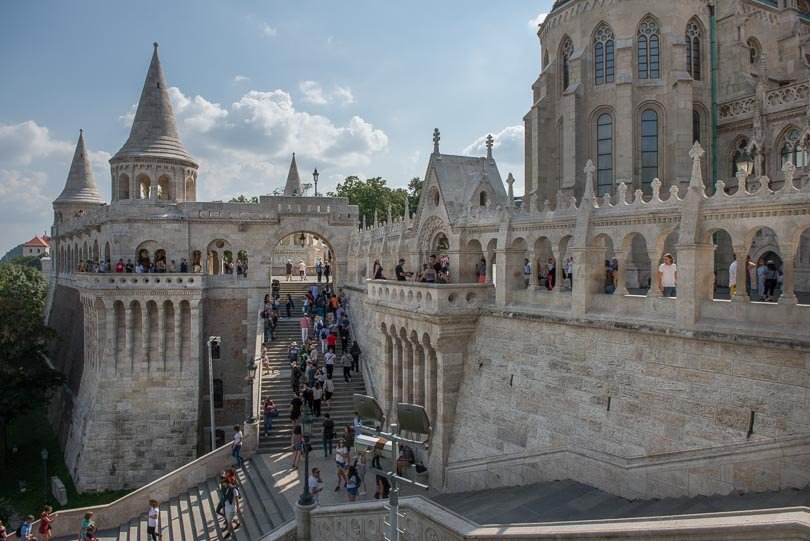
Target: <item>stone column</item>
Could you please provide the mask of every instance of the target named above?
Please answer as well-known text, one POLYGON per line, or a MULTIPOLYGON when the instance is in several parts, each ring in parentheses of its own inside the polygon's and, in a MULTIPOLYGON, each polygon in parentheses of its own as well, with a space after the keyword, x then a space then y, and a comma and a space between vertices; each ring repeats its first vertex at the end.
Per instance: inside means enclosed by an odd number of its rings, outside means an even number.
POLYGON ((174 357, 179 366, 182 353, 181 347, 182 341, 182 319, 180 303, 178 302, 173 302, 174 308, 174 322, 173 322, 175 331, 174 352, 174 357))
POLYGON ((676 319, 679 325, 684 328, 694 328, 700 317, 700 310, 702 302, 711 299, 713 280, 713 267, 705 262, 713 262, 714 244, 680 244, 676 246, 678 257, 678 281, 676 307, 676 319))
MULTIPOLYGON (((565 291, 564 278, 565 260, 561 257, 555 258, 555 265, 554 272, 555 276, 554 280, 555 280, 553 292, 557 293, 562 293, 565 291)), ((573 287, 573 275, 571 278, 573 287)))
POLYGON ((490 284, 494 283, 494 269, 493 262, 495 251, 493 250, 487 250, 486 255, 486 266, 487 264, 486 273, 486 283, 490 284))
POLYGON ((426 407, 425 393, 426 387, 426 377, 425 350, 419 342, 415 340, 412 345, 414 352, 414 360, 413 383, 414 393, 413 402, 426 407))
POLYGON ((126 320, 125 339, 125 349, 124 362, 123 364, 126 372, 131 374, 134 370, 134 356, 136 344, 135 343, 135 329, 133 311, 131 302, 126 302, 124 306, 126 320))
POLYGON ((444 485, 444 467, 447 463, 460 386, 463 376, 464 358, 469 334, 455 334, 453 335, 442 335, 437 341, 436 359, 437 367, 437 377, 436 388, 441 389, 436 398, 436 409, 434 413, 432 422, 433 432, 432 449, 429 460, 431 481, 435 486, 440 487, 444 485))
MULTIPOLYGON (((614 168, 615 175, 614 186, 618 185, 619 180, 631 184, 634 177, 634 150, 636 146, 633 142, 634 135, 637 131, 634 127, 635 120, 633 112, 633 55, 634 37, 623 38, 618 36, 615 40, 616 47, 615 54, 615 80, 614 91, 616 108, 614 118, 615 141, 614 146, 615 163, 614 168)), ((611 193, 615 193, 615 189, 611 186, 611 193)))
MULTIPOLYGON (((158 343, 156 348, 153 347, 151 358, 156 361, 159 359, 162 363, 161 371, 165 373, 168 367, 167 364, 166 335, 166 326, 167 324, 164 304, 162 302, 157 305, 158 315, 158 343)), ((152 362, 150 368, 152 373, 157 372, 156 368, 157 362, 152 362)))
POLYGON ((783 267, 784 279, 782 287, 782 292, 778 300, 778 304, 786 304, 790 305, 797 304, 797 298, 794 289, 794 269, 795 253, 792 246, 780 246, 781 253, 786 255, 783 259, 783 267))
POLYGON ((584 316, 590 306, 592 295, 600 291, 603 283, 604 255, 605 249, 601 247, 587 247, 585 248, 575 248, 571 250, 574 259, 573 280, 575 284, 572 293, 572 312, 578 316, 584 316))
POLYGON ((528 289, 533 290, 540 290, 539 285, 538 274, 540 266, 536 252, 532 251, 530 255, 531 275, 529 281, 529 285, 528 289))
POLYGON ((396 412, 396 404, 402 401, 402 388, 403 380, 402 376, 403 366, 403 346, 399 337, 393 337, 393 370, 392 393, 392 401, 390 405, 390 409, 389 422, 392 422, 396 412))
POLYGON ((620 295, 627 295, 628 291, 626 285, 626 258, 627 254, 623 251, 614 251, 614 254, 617 259, 618 264, 617 281, 616 290, 613 294, 620 295))
POLYGON ((311 520, 311 512, 316 506, 316 504, 305 506, 296 503, 295 509, 296 527, 296 541, 309 541, 312 539, 311 520))
MULTIPOLYGON (((661 255, 655 247, 651 248, 648 245, 648 254, 651 264, 651 274, 650 287, 647 294, 647 297, 654 298, 659 298, 663 297, 663 294, 659 287, 659 281, 658 268, 662 262, 661 255)), ((680 286, 681 278, 681 273, 679 268, 678 271, 678 275, 677 286, 680 286)), ((680 296, 679 287, 676 290, 676 294, 680 296)), ((680 261, 676 261, 675 264, 679 267, 680 261)))
POLYGON ((751 300, 746 289, 746 276, 747 272, 746 263, 746 255, 748 251, 743 245, 733 246, 735 256, 737 263, 737 280, 736 293, 731 298, 731 302, 743 302, 751 300))
POLYGON ((413 367, 414 363, 414 356, 412 342, 406 337, 402 339, 403 345, 403 368, 402 372, 403 376, 402 402, 413 403, 414 397, 414 371, 413 367))

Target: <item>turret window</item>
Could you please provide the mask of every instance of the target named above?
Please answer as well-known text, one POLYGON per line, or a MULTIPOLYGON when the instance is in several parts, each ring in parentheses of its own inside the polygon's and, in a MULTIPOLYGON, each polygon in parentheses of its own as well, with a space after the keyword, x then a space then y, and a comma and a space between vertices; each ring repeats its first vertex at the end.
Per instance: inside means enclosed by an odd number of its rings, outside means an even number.
POLYGON ((562 62, 561 66, 562 74, 562 91, 564 91, 568 88, 570 81, 569 65, 570 59, 573 53, 573 45, 570 38, 566 38, 561 48, 561 54, 562 62))
POLYGON ((594 58, 595 66, 594 70, 595 84, 600 85, 614 82, 614 61, 615 61, 613 32, 607 25, 602 25, 597 30, 594 36, 594 58))
POLYGON ((660 77, 660 65, 659 56, 660 46, 659 29, 657 23, 651 19, 645 19, 639 26, 637 34, 638 74, 639 79, 656 79, 660 77))
POLYGON ((701 37, 702 39, 701 29, 697 22, 693 20, 687 26, 685 38, 686 38, 686 57, 687 71, 695 81, 701 80, 701 37))

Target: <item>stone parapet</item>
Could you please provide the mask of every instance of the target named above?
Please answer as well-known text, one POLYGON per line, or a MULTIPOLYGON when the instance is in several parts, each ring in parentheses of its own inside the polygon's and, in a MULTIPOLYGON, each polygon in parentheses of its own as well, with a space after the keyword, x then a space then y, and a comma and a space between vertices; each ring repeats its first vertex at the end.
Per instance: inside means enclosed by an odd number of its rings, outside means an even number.
POLYGON ((442 315, 452 315, 462 313, 477 313, 481 306, 490 303, 494 300, 494 288, 492 284, 438 284, 418 283, 384 280, 368 280, 367 290, 368 294, 367 302, 395 309, 399 309, 421 314, 442 315))

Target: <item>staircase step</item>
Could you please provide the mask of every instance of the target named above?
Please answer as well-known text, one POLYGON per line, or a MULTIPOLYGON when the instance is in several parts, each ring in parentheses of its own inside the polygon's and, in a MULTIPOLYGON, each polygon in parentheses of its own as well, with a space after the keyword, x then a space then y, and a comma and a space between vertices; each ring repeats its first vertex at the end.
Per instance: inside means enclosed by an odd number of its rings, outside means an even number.
POLYGON ((254 457, 251 461, 251 466, 257 477, 259 483, 264 486, 266 491, 270 498, 276 511, 271 513, 274 529, 294 518, 294 511, 291 505, 275 484, 272 474, 265 462, 261 457, 254 457))

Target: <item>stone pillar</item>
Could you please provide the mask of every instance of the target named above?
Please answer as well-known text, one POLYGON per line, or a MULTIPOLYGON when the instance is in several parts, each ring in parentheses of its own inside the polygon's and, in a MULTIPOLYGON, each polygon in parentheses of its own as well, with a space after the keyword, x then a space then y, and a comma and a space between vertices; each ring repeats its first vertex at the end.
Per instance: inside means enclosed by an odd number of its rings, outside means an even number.
MULTIPOLYGON (((651 248, 648 245, 648 254, 651 264, 651 274, 650 287, 647 294, 647 297, 654 298, 659 298, 663 297, 663 293, 660 288, 659 277, 659 273, 658 269, 662 261, 661 255, 655 247, 651 248)), ((678 270, 678 276, 676 284, 680 286, 681 278, 680 268, 678 270)), ((680 296, 679 287, 676 290, 676 295, 680 296)), ((675 264, 679 267, 681 262, 676 260, 675 264)))
POLYGON ((403 378, 402 401, 408 403, 413 403, 414 399, 414 382, 413 378, 414 372, 414 355, 412 343, 408 337, 404 337, 402 340, 403 344, 403 371, 402 369, 403 378))
POLYGON ((158 316, 158 343, 156 349, 153 345, 152 354, 150 357, 154 362, 150 363, 150 368, 152 373, 158 372, 156 371, 158 359, 162 363, 161 370, 162 373, 166 373, 168 367, 167 365, 166 336, 166 326, 167 324, 165 311, 165 307, 162 302, 157 306, 158 316))
POLYGON ((316 506, 316 504, 305 506, 296 503, 295 509, 296 527, 296 541, 309 541, 312 539, 311 520, 311 512, 316 506))
POLYGON ((573 280, 575 286, 572 291, 572 311, 575 315, 580 317, 585 315, 590 305, 592 296, 601 290, 603 282, 604 257, 605 249, 601 247, 588 247, 584 248, 575 248, 571 250, 574 259, 573 280))
POLYGON ((626 264, 627 254, 623 251, 614 251, 614 254, 617 259, 618 264, 617 281, 616 290, 613 294, 622 295, 627 295, 628 291, 626 285, 626 264))
POLYGON ((182 353, 181 347, 182 341, 182 319, 180 303, 178 302, 173 302, 174 306, 174 323, 175 335, 174 348, 175 350, 173 354, 179 365, 182 353))
MULTIPOLYGON (((635 118, 633 111, 633 55, 634 37, 624 38, 618 36, 615 40, 616 47, 615 54, 615 88, 614 92, 616 105, 614 119, 614 152, 616 161, 614 165, 614 186, 618 185, 619 180, 631 184, 634 177, 634 150, 636 146, 633 141, 634 134, 638 131, 634 128, 635 118)), ((611 194, 616 190, 611 186, 611 194)))
MULTIPOLYGON (((562 293, 565 291, 564 278, 564 271, 566 262, 562 257, 562 252, 559 257, 555 260, 554 276, 555 274, 554 293, 562 293)), ((573 276, 569 278, 571 278, 572 282, 572 290, 573 288, 573 276)))
POLYGON ((435 423, 436 406, 438 397, 437 387, 438 369, 436 353, 435 349, 428 343, 422 343, 425 361, 424 393, 425 399, 425 407, 428 417, 432 424, 435 423))
POLYGON ((493 260, 495 255, 495 251, 487 249, 486 256, 486 283, 490 284, 494 283, 494 269, 493 260))
POLYGON ((127 373, 132 373, 134 370, 134 358, 136 345, 135 342, 135 328, 132 304, 128 301, 124 307, 126 320, 125 343, 125 358, 124 367, 127 373))
POLYGON ((794 253, 791 247, 779 248, 783 254, 789 254, 783 258, 783 267, 784 279, 782 287, 782 292, 778 301, 779 304, 786 304, 790 305, 797 304, 797 298, 794 289, 794 253))
POLYGON ((703 301, 711 299, 713 280, 713 269, 711 264, 715 248, 714 244, 680 244, 676 246, 678 257, 678 280, 676 310, 676 319, 679 325, 684 328, 694 328, 700 317, 700 308, 703 301))
POLYGON ((417 341, 411 343, 414 354, 413 387, 414 391, 413 402, 426 407, 425 393, 426 387, 426 376, 425 351, 421 344, 417 341))
POLYGON ((737 276, 736 289, 736 293, 731 298, 731 302, 744 302, 750 300, 746 287, 746 275, 748 271, 747 268, 745 255, 748 251, 743 245, 733 246, 737 267, 736 272, 737 276))
POLYGON ((539 290, 539 286, 538 273, 540 267, 536 252, 530 252, 530 257, 531 273, 529 281, 529 285, 528 289, 533 290, 539 290))
POLYGON ((437 341, 437 388, 441 389, 436 402, 437 408, 434 414, 432 447, 429 461, 431 478, 431 482, 439 488, 444 485, 444 467, 447 463, 460 385, 463 375, 464 360, 469 334, 443 335, 437 341))
POLYGON ((402 377, 403 365, 403 346, 399 337, 393 337, 393 370, 392 393, 392 400, 390 406, 389 422, 393 422, 396 411, 396 404, 402 401, 402 387, 403 381, 402 377))

